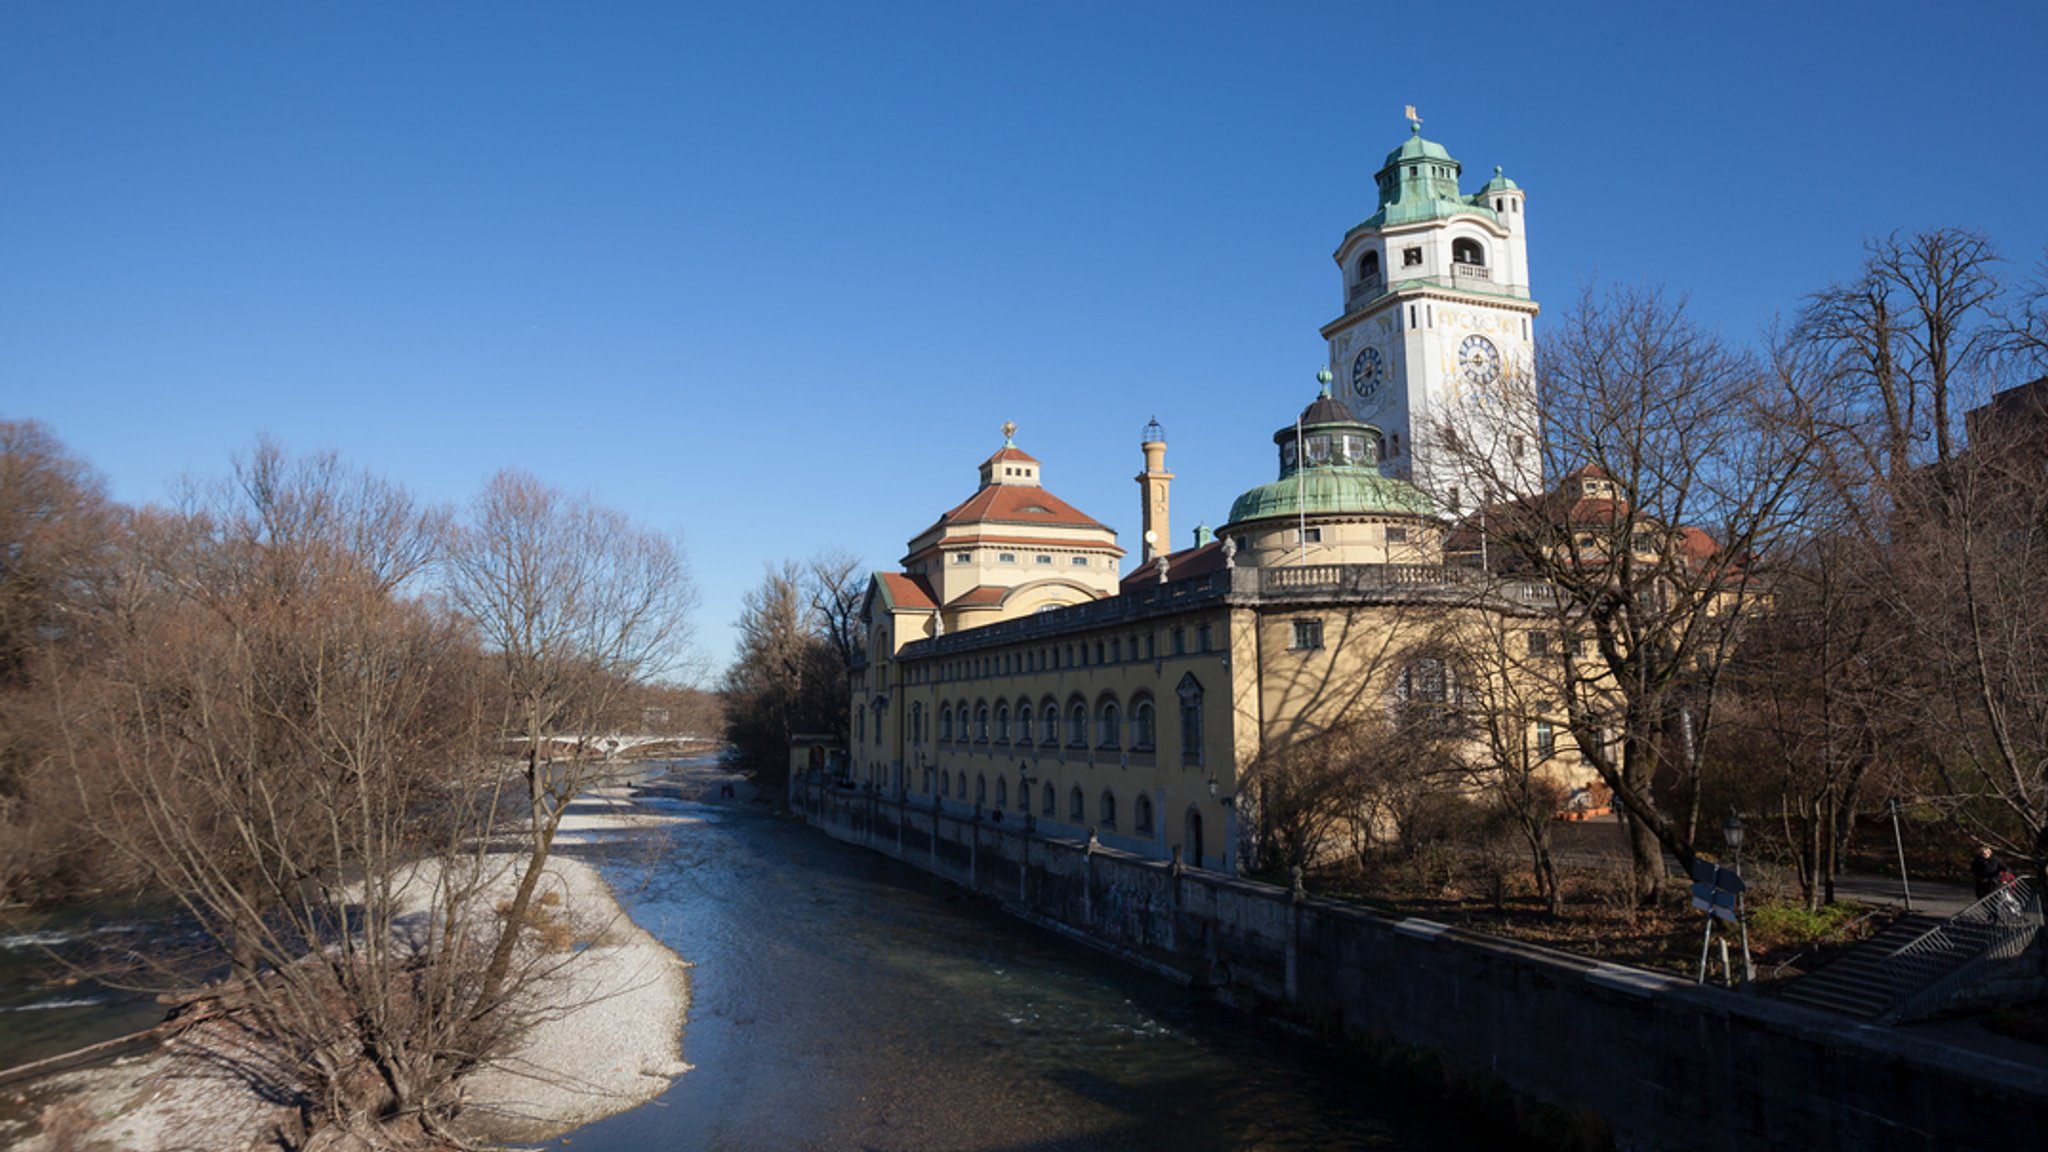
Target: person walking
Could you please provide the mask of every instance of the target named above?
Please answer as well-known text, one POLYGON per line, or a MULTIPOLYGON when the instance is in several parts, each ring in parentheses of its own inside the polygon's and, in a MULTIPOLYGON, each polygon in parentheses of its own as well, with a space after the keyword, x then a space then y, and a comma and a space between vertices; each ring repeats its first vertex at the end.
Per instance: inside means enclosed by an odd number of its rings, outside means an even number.
POLYGON ((1977 898, 1982 899, 1992 894, 1999 887, 2001 875, 2006 871, 2003 863, 1988 845, 1981 845, 1971 863, 1970 868, 1977 898))

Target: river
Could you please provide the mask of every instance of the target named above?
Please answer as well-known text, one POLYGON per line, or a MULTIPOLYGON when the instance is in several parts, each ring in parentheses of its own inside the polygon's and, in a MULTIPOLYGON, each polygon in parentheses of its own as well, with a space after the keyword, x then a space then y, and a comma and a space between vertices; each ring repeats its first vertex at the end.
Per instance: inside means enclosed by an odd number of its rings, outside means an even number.
POLYGON ((1444 1107, 1385 1086, 1349 1054, 1265 1024, 1022 922, 917 870, 743 806, 650 801, 687 820, 658 843, 636 836, 570 849, 599 863, 637 921, 695 964, 683 1056, 696 1067, 655 1102, 571 1133, 576 1152, 647 1152, 651 1150, 1126 1150, 1511 1148, 1495 1135, 1447 1126, 1444 1107))
MULTIPOLYGON (((887 1150, 894 1152, 1033 1152, 1377 1149, 1416 1152, 1516 1146, 1499 1134, 1465 1127, 1448 1106, 1387 1082, 1350 1053, 1254 1019, 1023 922, 924 873, 741 803, 651 798, 639 808, 673 821, 660 828, 567 837, 559 849, 597 863, 635 920, 694 964, 683 1057, 695 1067, 655 1101, 580 1129, 546 1146, 584 1152, 887 1150)), ((142 997, 91 987, 52 987, 25 970, 32 944, 68 939, 124 946, 132 917, 110 929, 46 920, 0 955, 0 993, 0 1067, 152 1022, 162 1011, 142 997)))

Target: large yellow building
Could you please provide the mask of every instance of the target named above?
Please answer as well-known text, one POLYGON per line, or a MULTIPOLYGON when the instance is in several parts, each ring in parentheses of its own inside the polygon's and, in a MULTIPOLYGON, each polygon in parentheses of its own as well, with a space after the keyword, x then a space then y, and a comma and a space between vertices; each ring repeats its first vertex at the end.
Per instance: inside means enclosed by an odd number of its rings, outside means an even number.
MULTIPOLYGON (((1239 865, 1240 784, 1262 754, 1376 708, 1467 700, 1448 638, 1514 633, 1515 611, 1495 586, 1444 560, 1444 536, 1455 506, 1442 511, 1402 476, 1442 471, 1418 459, 1413 426, 1460 391, 1489 386, 1501 368, 1496 339, 1522 348, 1535 307, 1526 297, 1520 190, 1498 176, 1473 198, 1456 195, 1457 162, 1418 135, 1391 154, 1378 179, 1382 207, 1339 246, 1346 315, 1324 328, 1350 394, 1388 411, 1407 434, 1386 435, 1334 396, 1325 370, 1321 395, 1274 436, 1278 477, 1243 492, 1216 536, 1171 552, 1165 433, 1155 421, 1141 437, 1141 560, 1119 580, 1116 533, 1048 491, 1041 462, 1017 448, 1006 425, 1004 446, 980 464, 977 489, 910 541, 900 571, 874 575, 864 608, 868 652, 852 672, 851 774, 861 786, 900 800, 1027 826, 1051 836, 1086 837, 1141 855, 1230 870, 1239 865), (1355 349, 1360 332, 1396 323, 1413 337, 1355 349)), ((1563 769, 1569 765, 1550 724, 1530 721, 1527 739, 1563 769)))

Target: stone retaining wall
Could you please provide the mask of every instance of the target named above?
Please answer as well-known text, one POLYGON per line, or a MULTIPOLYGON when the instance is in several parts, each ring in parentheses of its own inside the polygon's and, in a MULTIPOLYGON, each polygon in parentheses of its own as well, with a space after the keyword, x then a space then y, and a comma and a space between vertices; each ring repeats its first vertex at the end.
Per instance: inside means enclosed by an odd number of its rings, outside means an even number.
POLYGON ((1026 918, 1083 938, 1165 975, 1245 1000, 1262 1000, 1362 1039, 1424 1050, 1456 1070, 1496 1079, 1528 1097, 1605 1116, 1620 1147, 1742 1152, 1768 1148, 2009 1152, 2048 1147, 2048 1070, 1962 1050, 1802 1008, 1414 919, 1401 920, 1234 877, 1143 860, 1095 846, 1028 835, 1024 828, 963 819, 879 797, 812 786, 795 788, 792 801, 811 823, 832 836, 891 855, 997 899, 1026 918))

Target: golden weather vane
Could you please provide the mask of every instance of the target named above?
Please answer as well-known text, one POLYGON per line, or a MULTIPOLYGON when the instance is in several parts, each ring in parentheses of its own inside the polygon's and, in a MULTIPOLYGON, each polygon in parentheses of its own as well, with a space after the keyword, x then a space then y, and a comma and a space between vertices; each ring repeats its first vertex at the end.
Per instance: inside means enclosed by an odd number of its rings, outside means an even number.
POLYGON ((1418 131, 1421 122, 1421 118, 1417 111, 1416 106, 1409 104, 1405 105, 1404 116, 1418 131))
POLYGON ((1017 426, 1014 421, 1006 421, 1001 428, 1006 442, 1006 446, 1011 443, 1017 426))

